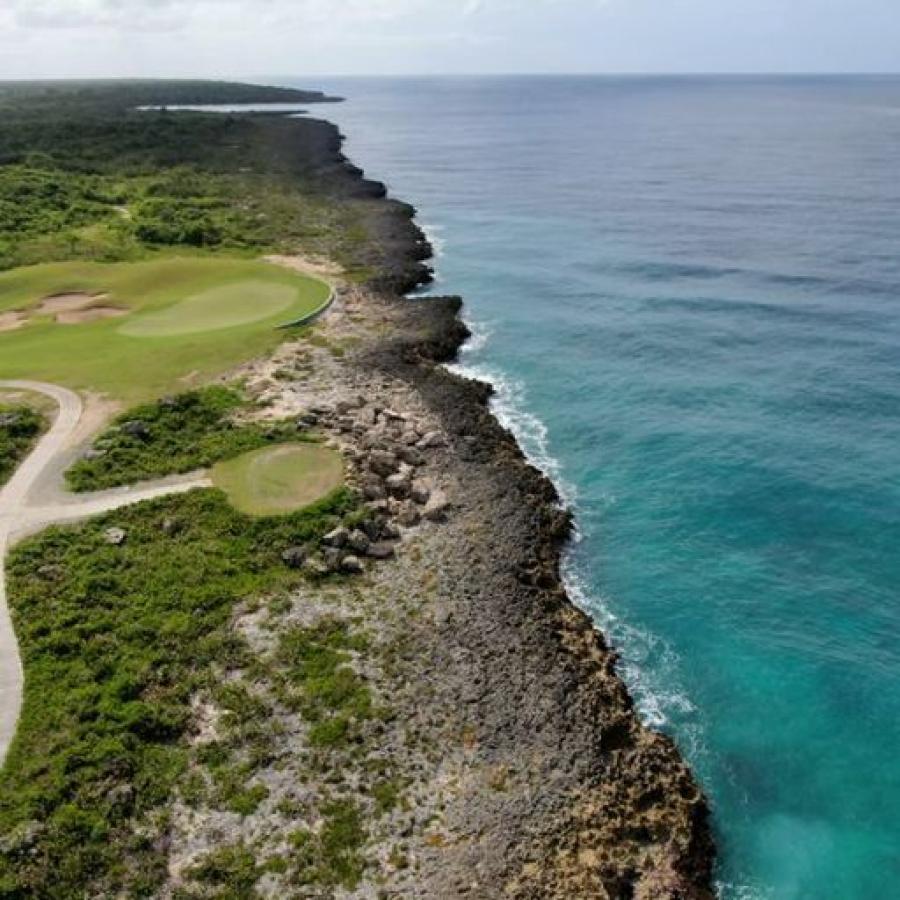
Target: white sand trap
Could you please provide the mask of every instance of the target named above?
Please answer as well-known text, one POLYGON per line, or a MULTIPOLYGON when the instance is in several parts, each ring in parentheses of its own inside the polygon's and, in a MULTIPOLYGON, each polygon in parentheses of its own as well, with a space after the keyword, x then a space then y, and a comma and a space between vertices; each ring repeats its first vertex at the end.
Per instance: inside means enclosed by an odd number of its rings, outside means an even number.
POLYGON ((76 312, 83 310, 107 296, 103 294, 91 294, 84 292, 68 292, 49 296, 42 299, 33 312, 43 315, 76 312))
POLYGON ((128 311, 117 307, 107 306, 95 306, 89 308, 58 313, 55 317, 56 323, 64 325, 77 325, 127 315, 128 311))
POLYGON ((22 327, 27 321, 27 316, 20 312, 16 311, 4 312, 0 313, 0 333, 12 331, 22 327))

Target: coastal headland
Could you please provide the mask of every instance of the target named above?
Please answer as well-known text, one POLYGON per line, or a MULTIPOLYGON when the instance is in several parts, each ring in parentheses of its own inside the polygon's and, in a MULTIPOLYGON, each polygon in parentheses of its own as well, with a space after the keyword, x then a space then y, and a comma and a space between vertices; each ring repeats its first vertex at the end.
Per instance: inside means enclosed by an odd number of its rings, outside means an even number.
MULTIPOLYGON (((672 740, 643 726, 616 668, 616 653, 566 594, 559 567, 573 524, 549 478, 533 467, 490 411, 491 387, 447 371, 468 336, 455 296, 409 301, 405 295, 430 280, 429 247, 409 207, 346 161, 338 129, 324 121, 278 117, 126 112, 118 100, 93 87, 81 110, 74 145, 141 146, 140 179, 156 179, 174 160, 203 180, 226 174, 232 196, 279 196, 279 180, 296 192, 269 204, 250 244, 238 245, 250 226, 197 199, 219 235, 231 227, 234 239, 205 248, 206 258, 275 254, 306 272, 326 265, 334 302, 312 326, 292 330, 205 380, 240 388, 241 400, 189 401, 163 397, 95 440, 78 466, 83 484, 126 484, 131 472, 165 475, 188 470, 196 445, 212 448, 200 468, 227 457, 218 429, 228 430, 233 459, 267 441, 307 440, 342 454, 346 487, 288 516, 235 511, 225 495, 205 485, 37 535, 15 548, 9 559, 9 602, 26 672, 23 714, 0 781, 0 890, 19 896, 538 898, 711 899, 714 851, 706 799, 672 740), (199 435, 186 446, 176 431, 186 421, 199 435)), ((135 233, 127 217, 99 212, 90 235, 3 245, 7 268, 33 263, 42 245, 54 258, 90 244, 118 258, 164 251, 135 233)), ((34 169, 34 151, 53 154, 60 126, 39 117, 42 100, 0 134, 0 160, 34 169)), ((142 105, 229 101, 227 89, 140 87, 142 105)), ((135 214, 165 222, 142 188, 135 214)), ((240 98, 262 102, 266 96, 243 87, 240 98)), ((44 160, 41 178, 57 171, 44 160)), ((83 177, 106 177, 87 166, 83 177)))

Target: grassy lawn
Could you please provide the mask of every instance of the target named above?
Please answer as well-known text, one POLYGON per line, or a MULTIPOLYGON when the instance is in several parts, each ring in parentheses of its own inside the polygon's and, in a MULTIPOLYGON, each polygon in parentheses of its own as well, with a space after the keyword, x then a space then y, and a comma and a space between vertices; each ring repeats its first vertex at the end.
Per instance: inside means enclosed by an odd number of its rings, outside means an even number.
POLYGON ((226 493, 232 505, 242 513, 255 516, 283 515, 302 508, 329 494, 343 484, 343 460, 339 453, 329 448, 313 444, 283 444, 278 446, 261 448, 236 458, 217 464, 213 470, 213 482, 226 493))
POLYGON ((56 263, 16 269, 0 274, 0 315, 17 310, 29 316, 27 323, 14 330, 0 331, 0 378, 35 378, 83 390, 99 391, 126 402, 144 400, 183 388, 187 383, 200 383, 276 346, 282 338, 276 327, 313 311, 325 302, 331 289, 324 283, 257 260, 200 256, 165 256, 135 263, 56 263), (75 293, 95 295, 94 305, 121 311, 119 316, 72 324, 59 324, 52 313, 37 311, 47 297, 75 293))

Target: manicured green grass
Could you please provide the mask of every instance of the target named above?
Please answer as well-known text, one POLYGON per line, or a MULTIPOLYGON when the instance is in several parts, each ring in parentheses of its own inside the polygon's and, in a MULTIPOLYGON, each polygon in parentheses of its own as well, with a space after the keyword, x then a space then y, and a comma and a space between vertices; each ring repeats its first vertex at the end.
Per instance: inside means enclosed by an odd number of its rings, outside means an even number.
POLYGON ((121 334, 138 337, 171 337, 245 325, 271 318, 292 308, 296 300, 296 289, 291 285, 247 280, 231 285, 222 285, 193 295, 160 311, 136 316, 118 328, 121 334))
POLYGON ((235 422, 233 417, 244 405, 244 400, 236 391, 218 384, 199 390, 188 392, 132 408, 120 416, 94 441, 90 458, 81 459, 66 472, 66 480, 71 489, 78 492, 100 490, 209 467, 215 463, 273 443, 298 439, 293 423, 260 424, 235 422))
MULTIPOLYGON (((9 557, 10 600, 25 667, 24 705, 18 731, 0 780, 0 896, 49 898, 157 896, 166 876, 166 814, 176 789, 185 785, 193 753, 185 735, 192 718, 192 698, 224 688, 222 673, 249 666, 252 656, 231 623, 238 602, 287 590, 302 576, 284 566, 280 553, 289 546, 312 544, 354 510, 355 500, 344 490, 299 513, 280 518, 250 519, 233 510, 219 492, 206 490, 124 509, 77 528, 54 528, 18 546, 9 557), (127 540, 117 548, 104 541, 104 531, 114 524, 126 532, 127 540)), ((355 640, 338 626, 297 634, 283 646, 286 664, 296 671, 304 711, 310 703, 314 722, 368 713, 366 686, 350 678, 344 661, 355 640)), ((360 828, 344 815, 329 856, 343 861, 360 828)), ((256 801, 251 790, 232 798, 232 808, 248 808, 256 801)), ((335 878, 351 880, 343 868, 335 878)))
POLYGON ((218 464, 213 469, 213 482, 227 494, 232 504, 243 513, 256 516, 282 515, 302 508, 335 490, 344 482, 343 458, 334 450, 320 445, 295 443, 262 448, 218 464))
POLYGON ((35 315, 25 327, 0 333, 0 378, 34 378, 84 390, 100 391, 120 400, 139 401, 183 388, 188 381, 202 382, 276 346, 283 337, 276 327, 318 309, 327 299, 331 290, 325 283, 261 261, 205 256, 162 256, 151 260, 132 263, 57 263, 17 269, 0 274, 0 311, 33 310, 48 296, 70 292, 106 295, 97 302, 126 310, 129 316, 69 325, 57 324, 50 315, 35 315))

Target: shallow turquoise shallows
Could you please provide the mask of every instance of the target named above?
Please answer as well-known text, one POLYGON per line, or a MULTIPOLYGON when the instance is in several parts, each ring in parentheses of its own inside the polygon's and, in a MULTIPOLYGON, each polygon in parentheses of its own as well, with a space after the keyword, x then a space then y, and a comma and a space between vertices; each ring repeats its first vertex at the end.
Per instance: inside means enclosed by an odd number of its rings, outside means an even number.
POLYGON ((463 295, 478 336, 462 366, 497 383, 499 412, 519 432, 530 453, 560 481, 576 508, 582 536, 570 562, 571 585, 623 652, 625 673, 647 720, 673 733, 713 799, 724 897, 851 900, 900 897, 900 116, 899 79, 545 79, 332 80, 321 86, 350 97, 348 104, 323 110, 348 134, 348 155, 417 206, 441 249, 439 289, 463 295))

